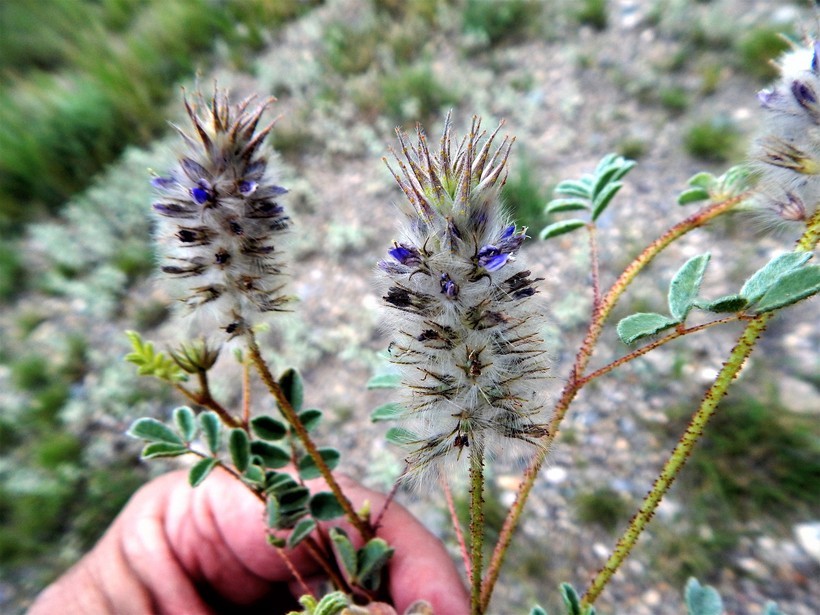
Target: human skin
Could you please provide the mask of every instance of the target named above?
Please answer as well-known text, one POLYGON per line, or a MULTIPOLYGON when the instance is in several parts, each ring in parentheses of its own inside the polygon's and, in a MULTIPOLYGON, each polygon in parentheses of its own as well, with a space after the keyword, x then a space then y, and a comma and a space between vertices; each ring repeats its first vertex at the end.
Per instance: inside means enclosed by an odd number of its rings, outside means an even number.
MULTIPOLYGON (((304 593, 279 553, 267 543, 263 504, 245 487, 225 472, 216 470, 197 489, 189 487, 186 472, 172 472, 145 485, 132 498, 94 548, 72 568, 40 594, 29 611, 30 615, 109 613, 120 615, 156 613, 180 614, 233 613, 284 613, 297 606, 292 596, 304 593)), ((400 505, 392 502, 382 519, 377 533, 396 549, 389 565, 389 592, 398 613, 420 599, 429 602, 437 615, 460 615, 469 613, 469 600, 457 570, 440 542, 400 505)), ((373 511, 380 511, 386 496, 369 490, 342 476, 338 480, 357 508, 368 501, 373 511)), ((315 564, 302 548, 289 552, 290 560, 308 582, 318 573, 315 564)))

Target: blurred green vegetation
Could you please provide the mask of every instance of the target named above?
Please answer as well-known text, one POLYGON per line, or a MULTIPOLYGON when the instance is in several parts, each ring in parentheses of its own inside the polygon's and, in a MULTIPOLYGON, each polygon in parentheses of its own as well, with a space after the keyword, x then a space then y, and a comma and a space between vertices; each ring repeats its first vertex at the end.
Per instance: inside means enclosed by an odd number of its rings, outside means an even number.
POLYGON ((765 25, 751 30, 742 36, 737 42, 736 46, 737 60, 739 67, 747 73, 757 78, 764 83, 778 77, 779 71, 772 62, 791 47, 786 37, 789 33, 783 31, 782 27, 769 26, 765 25))
POLYGON ((533 0, 507 0, 503 2, 499 2, 492 0, 467 0, 463 14, 463 28, 465 32, 482 37, 489 45, 494 45, 504 40, 517 39, 531 30, 533 25, 537 21, 542 9, 541 3, 533 0))
MULTIPOLYGON (((810 519, 820 504, 820 427, 814 417, 794 413, 782 406, 775 396, 754 396, 747 393, 722 402, 673 489, 686 504, 680 519, 672 525, 659 524, 653 531, 656 539, 650 550, 660 577, 682 582, 690 576, 707 577, 724 566, 723 556, 749 531, 758 532, 763 528, 777 532, 789 532, 793 522, 810 519), (753 530, 746 529, 748 523, 752 524, 753 530)), ((683 406, 671 412, 672 419, 663 429, 670 439, 680 437, 692 408, 683 406)))
POLYGON ((42 212, 56 209, 71 195, 88 185, 93 175, 131 143, 146 143, 165 125, 165 104, 174 91, 171 85, 207 61, 205 54, 214 48, 216 41, 225 41, 237 61, 264 42, 263 33, 312 8, 315 2, 298 1, 228 0, 216 4, 205 0, 45 0, 33 3, 26 0, 5 0, 0 6, 0 20, 3 32, 0 42, 0 229, 13 229, 42 212))
POLYGON ((731 121, 723 117, 716 117, 706 120, 698 120, 689 127, 684 136, 684 148, 692 157, 709 162, 724 163, 729 161, 738 154, 740 136, 736 127, 731 121))

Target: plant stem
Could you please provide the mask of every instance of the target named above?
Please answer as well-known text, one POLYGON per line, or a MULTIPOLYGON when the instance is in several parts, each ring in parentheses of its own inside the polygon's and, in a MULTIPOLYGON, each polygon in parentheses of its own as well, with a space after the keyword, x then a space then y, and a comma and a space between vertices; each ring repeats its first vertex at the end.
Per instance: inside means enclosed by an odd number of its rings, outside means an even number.
POLYGON ((441 483, 443 488, 448 509, 459 546, 465 568, 466 575, 468 579, 472 579, 472 569, 469 554, 460 521, 457 515, 451 490, 447 481, 446 476, 441 476, 441 483))
POLYGON ((587 225, 589 238, 590 263, 593 298, 593 319, 599 309, 601 301, 600 280, 600 260, 597 242, 597 228, 594 222, 587 225))
POLYGON ((193 403, 216 412, 222 422, 227 426, 233 428, 242 427, 241 423, 236 419, 220 404, 211 395, 207 379, 207 375, 203 372, 199 372, 200 392, 194 393, 177 383, 173 386, 193 403))
POLYGON ((259 349, 254 336, 251 332, 248 337, 248 348, 251 360, 257 369, 263 382, 277 402, 284 417, 293 428, 306 451, 312 459, 342 508, 351 524, 355 527, 366 542, 374 537, 374 533, 370 525, 357 514, 350 500, 346 497, 318 449, 279 385, 271 373, 259 349))
POLYGON ((617 302, 636 276, 666 247, 685 234, 728 212, 747 197, 749 193, 743 193, 729 199, 706 206, 672 227, 652 243, 631 262, 603 297, 592 318, 560 397, 555 406, 543 447, 539 449, 530 465, 524 473, 516 498, 506 517, 490 562, 482 589, 482 604, 485 609, 488 605, 505 556, 527 500, 566 412, 582 386, 582 379, 606 320, 617 302))
POLYGON ((734 315, 687 328, 677 328, 672 332, 667 335, 652 342, 618 359, 579 379, 577 384, 579 389, 586 385, 593 380, 610 372, 620 366, 646 354, 651 351, 669 342, 689 334, 719 325, 740 320, 749 320, 751 317, 740 314, 734 314, 734 315))
MULTIPOLYGON (((698 409, 693 416, 686 430, 664 466, 660 474, 624 533, 618 541, 609 559, 591 582, 582 599, 583 606, 592 605, 613 575, 628 555, 653 515, 657 507, 690 456, 695 445, 703 434, 706 425, 754 349, 758 339, 776 312, 767 312, 759 315, 749 322, 712 385, 706 393, 698 409)), ((820 209, 808 223, 805 233, 797 243, 796 251, 811 251, 816 247, 820 233, 820 209)))
POLYGON ((485 610, 481 601, 484 530, 483 496, 484 482, 484 474, 483 443, 475 442, 470 448, 470 532, 471 538, 470 545, 471 615, 481 615, 485 610))

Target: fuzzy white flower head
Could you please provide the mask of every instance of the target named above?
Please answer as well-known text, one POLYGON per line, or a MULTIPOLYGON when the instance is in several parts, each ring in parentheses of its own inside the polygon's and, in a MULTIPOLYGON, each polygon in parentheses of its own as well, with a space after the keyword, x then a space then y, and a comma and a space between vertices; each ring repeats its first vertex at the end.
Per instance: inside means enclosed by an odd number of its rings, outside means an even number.
POLYGON ((474 446, 489 454, 518 451, 522 442, 536 447, 545 433, 539 383, 546 375, 546 350, 539 331, 544 321, 534 299, 536 282, 517 256, 527 232, 510 223, 500 202, 500 190, 506 178, 506 166, 512 141, 506 137, 496 149, 493 145, 498 129, 488 137, 475 117, 470 132, 453 150, 450 119, 448 115, 438 151, 430 151, 425 134, 419 128, 416 143, 410 143, 407 134, 397 131, 403 152, 395 155, 398 170, 390 169, 408 200, 399 205, 404 215, 404 230, 379 266, 387 309, 387 326, 394 336, 390 346, 390 360, 401 372, 406 425, 412 435, 407 442, 412 449, 407 459, 408 475, 421 483, 431 474, 440 474, 446 464, 460 460, 463 449, 474 446))
POLYGON ((272 99, 250 109, 253 97, 235 105, 229 104, 227 92, 216 89, 208 102, 199 94, 195 106, 185 99, 185 106, 195 132, 195 139, 176 127, 189 150, 168 177, 155 177, 152 182, 162 197, 153 206, 157 219, 157 241, 160 249, 161 271, 176 281, 180 301, 196 318, 201 333, 210 334, 219 329, 232 338, 248 330, 261 313, 279 310, 290 299, 282 294, 280 253, 275 244, 288 225, 288 219, 277 199, 287 191, 278 185, 262 145, 273 124, 257 131, 259 121, 272 99))
POLYGON ((781 73, 780 80, 770 88, 757 94, 764 112, 761 134, 756 141, 752 153, 753 163, 760 177, 756 202, 761 217, 766 224, 778 226, 804 223, 816 212, 820 196, 820 59, 820 43, 813 41, 810 47, 795 49, 783 56, 778 63, 781 73))

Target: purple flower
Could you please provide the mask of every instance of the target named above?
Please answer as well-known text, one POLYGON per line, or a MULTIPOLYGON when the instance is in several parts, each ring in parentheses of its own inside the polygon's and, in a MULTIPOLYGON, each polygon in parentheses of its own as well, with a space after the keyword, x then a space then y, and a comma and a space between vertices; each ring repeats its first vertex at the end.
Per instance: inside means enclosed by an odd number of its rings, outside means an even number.
POLYGON ((477 262, 479 266, 484 268, 489 272, 495 272, 506 264, 509 258, 509 253, 503 252, 496 246, 489 244, 480 249, 477 255, 477 262))
POLYGON ((191 188, 191 194, 196 202, 201 205, 212 199, 212 191, 210 183, 203 179, 197 181, 197 187, 191 188))
POLYGON ((796 80, 792 82, 791 89, 792 93, 799 104, 805 108, 817 102, 817 97, 810 85, 800 80, 796 80))
POLYGON ((161 190, 167 190, 174 186, 178 183, 174 177, 162 177, 159 176, 152 178, 151 183, 152 186, 161 190))
POLYGON ((453 282, 448 273, 442 273, 440 279, 441 293, 446 295, 448 298, 453 299, 457 298, 459 292, 459 288, 457 284, 453 282))
POLYGON ((254 181, 249 181, 245 180, 240 182, 238 186, 240 194, 247 196, 253 193, 258 187, 258 183, 254 181))
POLYGON ((394 244, 394 247, 388 250, 388 253, 396 260, 402 264, 410 266, 420 264, 421 260, 420 254, 417 248, 413 247, 409 247, 403 244, 394 244))

